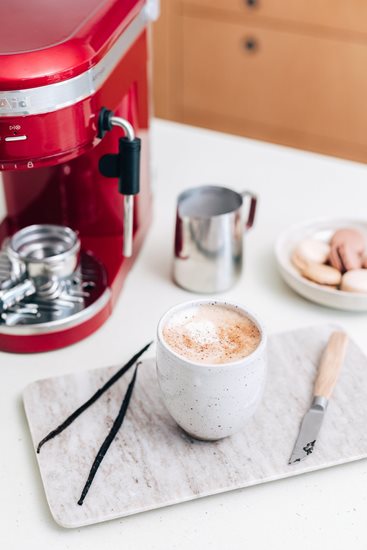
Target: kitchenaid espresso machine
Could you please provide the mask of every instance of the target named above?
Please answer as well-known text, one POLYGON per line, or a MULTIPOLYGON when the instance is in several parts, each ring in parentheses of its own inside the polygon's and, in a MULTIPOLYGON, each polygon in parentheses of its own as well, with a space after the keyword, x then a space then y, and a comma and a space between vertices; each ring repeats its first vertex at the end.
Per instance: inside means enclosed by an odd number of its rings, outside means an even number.
POLYGON ((60 2, 45 0, 1 0, 2 21, 0 39, 0 163, 7 216, 0 222, 0 349, 13 352, 36 352, 54 349, 76 342, 95 331, 109 316, 150 223, 151 195, 149 184, 148 144, 149 114, 147 30, 148 21, 156 16, 156 2, 140 0, 64 0, 60 2))

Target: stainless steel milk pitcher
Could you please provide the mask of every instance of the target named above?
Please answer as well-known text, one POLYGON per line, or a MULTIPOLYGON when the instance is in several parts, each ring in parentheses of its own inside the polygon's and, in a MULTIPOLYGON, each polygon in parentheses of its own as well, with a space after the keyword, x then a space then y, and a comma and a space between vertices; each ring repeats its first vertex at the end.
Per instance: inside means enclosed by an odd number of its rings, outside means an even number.
POLYGON ((213 185, 207 185, 186 190, 178 196, 175 241, 175 249, 173 267, 173 278, 178 285, 190 291, 201 293, 215 293, 227 290, 237 281, 242 271, 243 257, 243 234, 253 225, 256 208, 256 196, 249 191, 239 193, 227 188, 213 185), (249 208, 245 214, 245 202, 249 208))

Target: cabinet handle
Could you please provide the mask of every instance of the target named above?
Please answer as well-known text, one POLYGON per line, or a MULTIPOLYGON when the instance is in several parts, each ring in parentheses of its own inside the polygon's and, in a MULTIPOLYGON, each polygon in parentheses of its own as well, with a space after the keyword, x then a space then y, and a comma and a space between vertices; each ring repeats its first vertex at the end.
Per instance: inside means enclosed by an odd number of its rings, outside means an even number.
POLYGON ((254 8, 259 7, 259 0, 245 0, 245 4, 250 8, 254 8))
POLYGON ((244 49, 251 53, 255 53, 259 48, 259 45, 257 41, 254 37, 248 37, 244 39, 243 44, 244 49))

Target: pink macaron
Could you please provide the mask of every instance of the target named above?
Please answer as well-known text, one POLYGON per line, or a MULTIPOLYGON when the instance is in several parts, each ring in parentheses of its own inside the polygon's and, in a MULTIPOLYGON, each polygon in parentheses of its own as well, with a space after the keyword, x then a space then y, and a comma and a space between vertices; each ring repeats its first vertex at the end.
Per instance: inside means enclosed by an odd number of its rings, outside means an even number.
POLYGON ((329 258, 330 264, 342 273, 344 273, 350 270, 360 269, 362 266, 362 254, 364 253, 366 244, 364 235, 359 230, 352 228, 344 228, 335 232, 330 243, 331 248, 329 258))
POLYGON ((366 244, 364 235, 358 229, 352 228, 344 228, 336 231, 331 239, 330 245, 338 247, 344 245, 354 249, 357 253, 363 254, 366 244))

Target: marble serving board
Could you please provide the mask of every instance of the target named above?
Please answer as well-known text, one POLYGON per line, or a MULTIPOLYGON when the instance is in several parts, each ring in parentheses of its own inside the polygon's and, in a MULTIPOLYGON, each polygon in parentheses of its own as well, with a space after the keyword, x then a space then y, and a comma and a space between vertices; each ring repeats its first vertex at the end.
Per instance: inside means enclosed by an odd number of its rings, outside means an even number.
MULTIPOLYGON (((137 382, 124 423, 102 463, 83 505, 79 506, 77 502, 98 449, 108 432, 119 409, 123 395, 132 375, 132 369, 61 434, 45 444, 37 458, 49 507, 56 522, 65 527, 78 527, 218 493, 290 476, 367 457, 367 359, 354 342, 350 342, 345 363, 326 416, 314 453, 301 463, 287 465, 302 418, 310 403, 317 365, 332 328, 328 326, 318 326, 270 336, 268 375, 263 401, 256 414, 238 435, 216 442, 201 442, 193 440, 177 427, 166 411, 159 394, 153 359, 145 359, 139 368, 137 382)), ((119 367, 109 367, 38 381, 27 387, 24 393, 24 404, 35 448, 40 440, 101 386, 119 367)))

